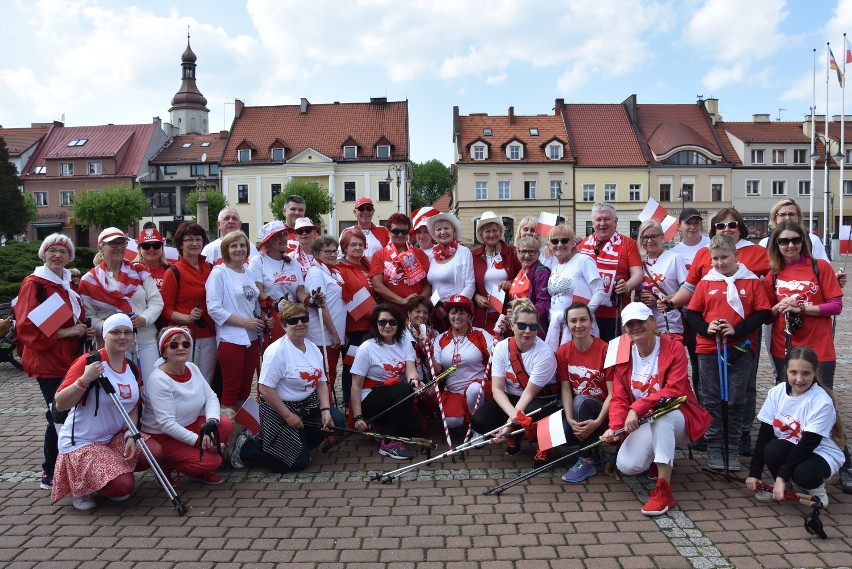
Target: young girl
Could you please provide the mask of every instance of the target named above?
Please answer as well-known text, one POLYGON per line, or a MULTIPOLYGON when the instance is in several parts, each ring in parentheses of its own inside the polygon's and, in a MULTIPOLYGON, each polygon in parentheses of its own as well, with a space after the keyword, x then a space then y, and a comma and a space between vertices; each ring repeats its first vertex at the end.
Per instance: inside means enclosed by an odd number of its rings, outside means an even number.
POLYGON ((817 355, 809 346, 796 346, 788 352, 785 363, 786 383, 778 384, 770 390, 758 415, 761 424, 746 486, 755 491, 765 463, 775 481, 772 494, 759 491, 754 495, 760 501, 782 500, 789 484, 803 488, 813 497, 818 497, 824 506, 828 503, 824 481, 837 473, 845 458, 841 449, 845 447, 846 441, 842 424, 838 419, 833 394, 822 386, 817 355))
POLYGON ((708 447, 708 467, 714 470, 740 471, 738 446, 747 388, 753 360, 752 348, 757 344, 755 332, 770 316, 771 308, 763 286, 757 276, 737 261, 738 257, 736 246, 729 236, 720 234, 713 237, 709 245, 712 268, 698 284, 687 311, 687 320, 697 333, 697 349, 701 382, 701 403, 714 417, 705 435, 708 447), (728 465, 725 464, 723 450, 722 407, 718 358, 723 356, 717 352, 718 341, 727 343, 728 413, 728 465))

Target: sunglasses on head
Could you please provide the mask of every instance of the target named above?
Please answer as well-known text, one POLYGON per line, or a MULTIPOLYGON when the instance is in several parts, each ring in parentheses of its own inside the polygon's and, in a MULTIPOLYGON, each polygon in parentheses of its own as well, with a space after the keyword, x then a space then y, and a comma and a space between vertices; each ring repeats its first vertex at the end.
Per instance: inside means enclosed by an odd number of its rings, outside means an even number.
POLYGON ((191 345, 191 341, 185 340, 180 342, 176 341, 171 341, 168 345, 170 349, 177 349, 179 346, 184 348, 185 349, 189 349, 191 345))
POLYGON ((719 231, 726 229, 736 229, 739 225, 739 221, 730 221, 728 222, 718 222, 714 224, 715 229, 719 231))
POLYGON ((534 332, 538 331, 539 327, 539 323, 531 323, 517 322, 515 324, 520 331, 524 331, 528 328, 534 332))
POLYGON ((285 319, 286 325, 295 325, 301 323, 308 324, 309 320, 309 315, 306 314, 301 316, 293 317, 285 319))
POLYGON ((405 235, 408 233, 408 229, 394 228, 389 230, 391 234, 396 235, 405 235))
POLYGON ((798 236, 794 237, 787 238, 785 237, 781 237, 776 240, 779 246, 787 246, 791 244, 796 245, 801 245, 803 241, 802 236, 798 236))
POLYGON ((157 250, 161 250, 162 246, 162 243, 142 243, 138 246, 144 250, 148 250, 152 249, 157 250))
POLYGON ((377 322, 378 326, 381 327, 391 326, 395 327, 399 324, 398 323, 395 319, 378 319, 377 322))
POLYGON ((358 211, 363 212, 369 212, 374 211, 374 207, 370 205, 365 205, 358 208, 357 207, 358 211))
POLYGON ((550 239, 551 244, 556 245, 560 244, 560 243, 564 245, 571 243, 573 240, 569 238, 553 238, 555 239, 550 239))

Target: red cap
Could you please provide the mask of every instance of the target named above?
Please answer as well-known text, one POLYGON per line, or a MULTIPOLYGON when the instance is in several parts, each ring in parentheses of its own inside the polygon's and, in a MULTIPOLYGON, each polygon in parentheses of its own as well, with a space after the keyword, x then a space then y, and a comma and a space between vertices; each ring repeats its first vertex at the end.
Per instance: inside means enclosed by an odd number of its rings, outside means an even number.
POLYGON ((139 243, 148 243, 159 242, 163 244, 164 240, 162 236, 156 228, 146 228, 148 229, 143 229, 137 241, 139 243))
POLYGON ((443 300, 443 305, 445 310, 449 311, 453 307, 458 307, 462 308, 466 310, 472 315, 474 311, 473 304, 471 300, 465 296, 461 295, 454 295, 444 302, 443 300))
POLYGON ((373 205, 373 202, 371 198, 367 197, 361 197, 356 200, 354 208, 357 209, 362 206, 365 205, 373 205))

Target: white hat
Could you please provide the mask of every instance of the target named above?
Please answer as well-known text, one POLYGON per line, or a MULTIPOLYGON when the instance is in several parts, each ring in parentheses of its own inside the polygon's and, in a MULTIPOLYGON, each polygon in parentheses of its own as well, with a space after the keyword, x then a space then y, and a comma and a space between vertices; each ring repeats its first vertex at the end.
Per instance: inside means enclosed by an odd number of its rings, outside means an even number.
POLYGON ((486 211, 480 216, 476 231, 477 235, 481 240, 482 229, 491 224, 496 224, 500 227, 501 233, 501 239, 505 230, 504 223, 501 217, 492 211, 486 211))
POLYGON ((286 230, 286 225, 281 221, 275 220, 261 226, 258 232, 258 237, 260 240, 259 246, 263 246, 268 240, 278 233, 286 230))
POLYGON ((314 228, 318 233, 319 227, 312 222, 310 218, 306 217, 301 217, 303 218, 299 218, 295 221, 294 228, 294 232, 304 228, 310 227, 314 228))
POLYGON ((460 241, 462 236, 462 226, 460 220, 454 215, 450 213, 439 213, 428 218, 426 222, 427 227, 431 236, 435 239, 434 225, 440 221, 447 221, 454 227, 455 233, 455 240, 460 241))
POLYGON ((622 311, 621 317, 623 325, 632 320, 637 320, 644 321, 653 316, 651 309, 643 303, 639 302, 630 302, 622 311))
POLYGON ((102 334, 105 338, 109 331, 119 326, 124 326, 133 329, 133 325, 128 315, 120 312, 108 317, 104 322, 102 328, 102 334))
POLYGON ((99 235, 97 242, 99 246, 106 242, 110 242, 119 239, 129 241, 129 237, 125 233, 125 232, 115 227, 108 227, 102 231, 99 235))

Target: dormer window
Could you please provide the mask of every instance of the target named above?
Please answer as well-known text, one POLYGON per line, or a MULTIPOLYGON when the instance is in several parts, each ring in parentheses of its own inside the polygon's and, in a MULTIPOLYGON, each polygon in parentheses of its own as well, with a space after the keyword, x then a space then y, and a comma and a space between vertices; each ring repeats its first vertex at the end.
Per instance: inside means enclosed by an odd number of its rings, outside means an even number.
POLYGON ((477 144, 472 147, 472 154, 473 160, 481 161, 487 159, 487 148, 485 144, 477 144))
POLYGON ((46 174, 47 168, 46 170, 46 166, 41 165, 43 166, 36 166, 34 170, 34 174, 38 175, 42 175, 46 174))
POLYGON ((187 142, 182 145, 182 148, 189 148, 193 145, 192 144, 191 142, 187 142))
POLYGON ((492 136, 493 133, 491 128, 484 128, 483 131, 483 136, 492 136))
POLYGON ((507 156, 509 160, 520 160, 522 157, 522 148, 520 144, 512 144, 507 147, 507 156))
POLYGON ((563 156, 563 145, 559 143, 553 143, 547 146, 547 155, 550 160, 560 160, 563 156))
POLYGON ((238 162, 251 162, 251 149, 239 149, 237 152, 237 158, 238 162))
POLYGON ((59 163, 60 176, 74 176, 74 167, 73 163, 59 163))
POLYGON ((343 155, 344 159, 349 160, 354 160, 357 156, 357 146, 343 146, 343 155))
POLYGON ((376 155, 378 159, 390 159, 390 145, 376 145, 376 155))
POLYGON ((82 146, 86 144, 88 140, 89 139, 82 138, 80 139, 75 139, 70 141, 67 146, 69 147, 82 146))
POLYGON ((530 136, 539 136, 539 129, 537 128, 530 128, 529 131, 530 136))
POLYGON ((100 175, 103 173, 102 168, 102 161, 92 161, 87 163, 88 175, 100 175))
POLYGON ((271 160, 273 161, 280 162, 284 161, 285 153, 285 148, 271 148, 271 160))
POLYGON ((210 142, 202 142, 201 145, 201 147, 208 147, 210 146, 210 142))

